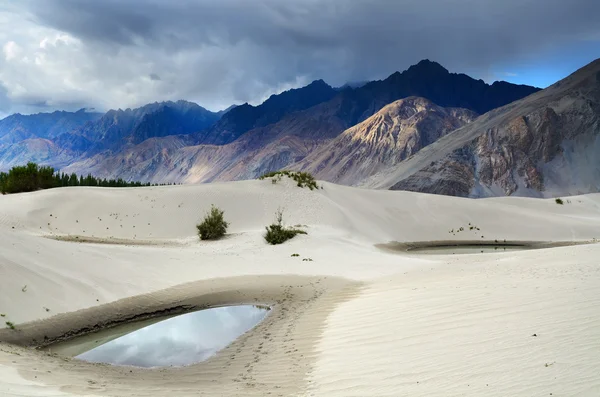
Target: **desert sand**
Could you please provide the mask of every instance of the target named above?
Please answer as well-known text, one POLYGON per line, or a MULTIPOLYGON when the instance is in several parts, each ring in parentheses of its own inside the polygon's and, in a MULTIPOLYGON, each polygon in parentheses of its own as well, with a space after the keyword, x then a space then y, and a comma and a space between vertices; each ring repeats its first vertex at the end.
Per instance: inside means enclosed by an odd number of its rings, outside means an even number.
POLYGON ((563 206, 550 199, 504 198, 474 200, 406 192, 367 190, 322 183, 323 189, 311 191, 286 180, 274 184, 267 180, 198 185, 126 189, 64 188, 0 197, 0 314, 17 329, 0 328, 0 396, 522 396, 600 396, 600 244, 600 193, 566 198, 563 206), (121 322, 215 306, 254 302, 274 306, 268 318, 208 361, 182 368, 144 369, 92 364, 33 349, 38 345, 121 322), (436 255, 386 249, 380 244, 445 241, 534 241, 546 244, 572 242, 588 244, 486 254, 436 255), (213 203, 222 208, 231 225, 227 237, 215 242, 199 242, 194 227, 213 203), (302 224, 307 233, 278 246, 267 245, 261 236, 278 208, 284 209, 284 219, 288 225, 302 224))

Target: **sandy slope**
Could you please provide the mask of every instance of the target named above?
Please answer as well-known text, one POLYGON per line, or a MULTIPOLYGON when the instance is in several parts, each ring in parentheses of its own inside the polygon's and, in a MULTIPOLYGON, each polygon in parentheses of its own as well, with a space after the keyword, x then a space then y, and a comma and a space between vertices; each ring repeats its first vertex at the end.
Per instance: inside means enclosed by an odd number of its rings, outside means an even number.
POLYGON ((458 239, 490 241, 497 240, 580 241, 600 237, 600 194, 573 197, 561 207, 552 200, 505 198, 480 200, 350 188, 325 183, 323 190, 309 191, 284 181, 274 185, 268 180, 205 185, 131 189, 70 188, 0 197, 0 312, 17 325, 17 330, 0 329, 0 347, 0 396, 149 396, 170 395, 429 396, 600 396, 600 341, 597 330, 600 325, 600 268, 597 263, 600 248, 597 244, 495 254, 444 256, 393 253, 374 247, 379 243, 458 239), (25 347, 76 330, 155 311, 251 302, 276 304, 268 319, 209 361, 182 369, 142 370, 88 364, 40 353, 25 347), (212 202, 222 207, 231 223, 231 234, 220 242, 198 242, 194 226, 212 202), (287 223, 307 225, 308 234, 276 247, 266 245, 260 235, 278 207, 284 208, 287 223), (91 241, 83 243, 50 239, 58 237, 91 241), (469 222, 481 230, 469 230, 469 222), (452 234, 462 226, 467 231, 452 234))

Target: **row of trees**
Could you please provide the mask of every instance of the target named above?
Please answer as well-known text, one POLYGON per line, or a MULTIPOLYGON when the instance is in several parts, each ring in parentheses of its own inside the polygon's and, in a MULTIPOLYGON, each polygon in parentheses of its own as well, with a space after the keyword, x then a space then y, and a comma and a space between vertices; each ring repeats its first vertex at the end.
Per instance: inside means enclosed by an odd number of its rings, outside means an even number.
POLYGON ((120 187, 128 187, 159 186, 155 184, 136 182, 128 182, 122 179, 103 179, 97 178, 91 175, 83 176, 78 176, 74 173, 69 175, 64 173, 55 172, 54 168, 46 166, 40 166, 35 163, 31 162, 24 166, 17 166, 10 169, 8 173, 0 172, 0 193, 5 194, 27 192, 43 189, 72 186, 120 187))

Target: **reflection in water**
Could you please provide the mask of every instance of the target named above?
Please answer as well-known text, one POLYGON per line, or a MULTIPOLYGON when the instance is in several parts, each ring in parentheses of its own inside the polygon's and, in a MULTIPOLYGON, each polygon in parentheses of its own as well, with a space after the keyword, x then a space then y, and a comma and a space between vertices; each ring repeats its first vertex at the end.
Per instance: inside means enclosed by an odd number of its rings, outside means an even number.
POLYGON ((441 255, 454 254, 466 254, 489 253, 497 253, 511 251, 516 251, 530 249, 532 247, 513 245, 463 245, 461 246, 449 246, 427 247, 410 249, 409 253, 428 254, 437 254, 441 255))
POLYGON ((77 359, 94 362, 145 367, 190 365, 207 359, 221 349, 227 346, 238 337, 252 328, 264 318, 269 311, 262 308, 246 305, 215 308, 186 314, 171 318, 138 330, 102 345, 77 356, 77 359))

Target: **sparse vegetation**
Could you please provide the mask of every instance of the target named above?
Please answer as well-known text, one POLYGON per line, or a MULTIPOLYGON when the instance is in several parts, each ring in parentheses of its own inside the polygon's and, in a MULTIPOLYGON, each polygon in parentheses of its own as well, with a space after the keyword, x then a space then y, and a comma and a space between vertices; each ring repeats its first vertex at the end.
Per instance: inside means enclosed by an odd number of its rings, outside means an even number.
POLYGON ((303 261, 313 261, 313 259, 311 258, 303 258, 303 261))
POLYGON ((272 183, 274 184, 281 180, 282 176, 286 176, 292 179, 296 182, 298 187, 307 187, 311 190, 318 189, 319 187, 316 182, 315 178, 309 173, 303 172, 299 172, 283 170, 284 171, 280 171, 270 172, 265 174, 260 177, 261 180, 269 178, 273 178, 272 183))
POLYGON ((224 212, 218 208, 212 205, 210 211, 206 215, 203 221, 197 227, 199 236, 201 240, 214 240, 223 237, 226 233, 229 223, 224 220, 224 212))
MULTIPOLYGON (((451 229, 449 232, 449 234, 457 235, 455 234, 458 233, 466 231, 465 227, 462 227, 461 225, 461 227, 455 230, 456 229, 451 229)), ((468 230, 471 231, 478 231, 482 230, 478 227, 469 223, 468 226, 468 230)))
POLYGON ((300 255, 296 253, 295 253, 290 256, 292 257, 299 257, 300 255))
POLYGON ((27 285, 24 285, 22 288, 22 292, 26 292, 27 290, 27 285))
POLYGON ((562 199, 560 198, 556 198, 555 200, 556 204, 563 205, 564 203, 562 199))
POLYGON ((6 314, 2 313, 0 313, 0 317, 6 317, 6 314))
POLYGON ((13 330, 15 329, 15 327, 14 323, 10 322, 11 321, 6 321, 5 323, 7 327, 13 330))
POLYGON ((299 229, 291 228, 286 228, 283 224, 283 213, 280 209, 276 213, 276 222, 266 227, 267 232, 264 236, 265 240, 270 244, 274 245, 281 244, 299 234, 308 234, 304 231, 299 229))

